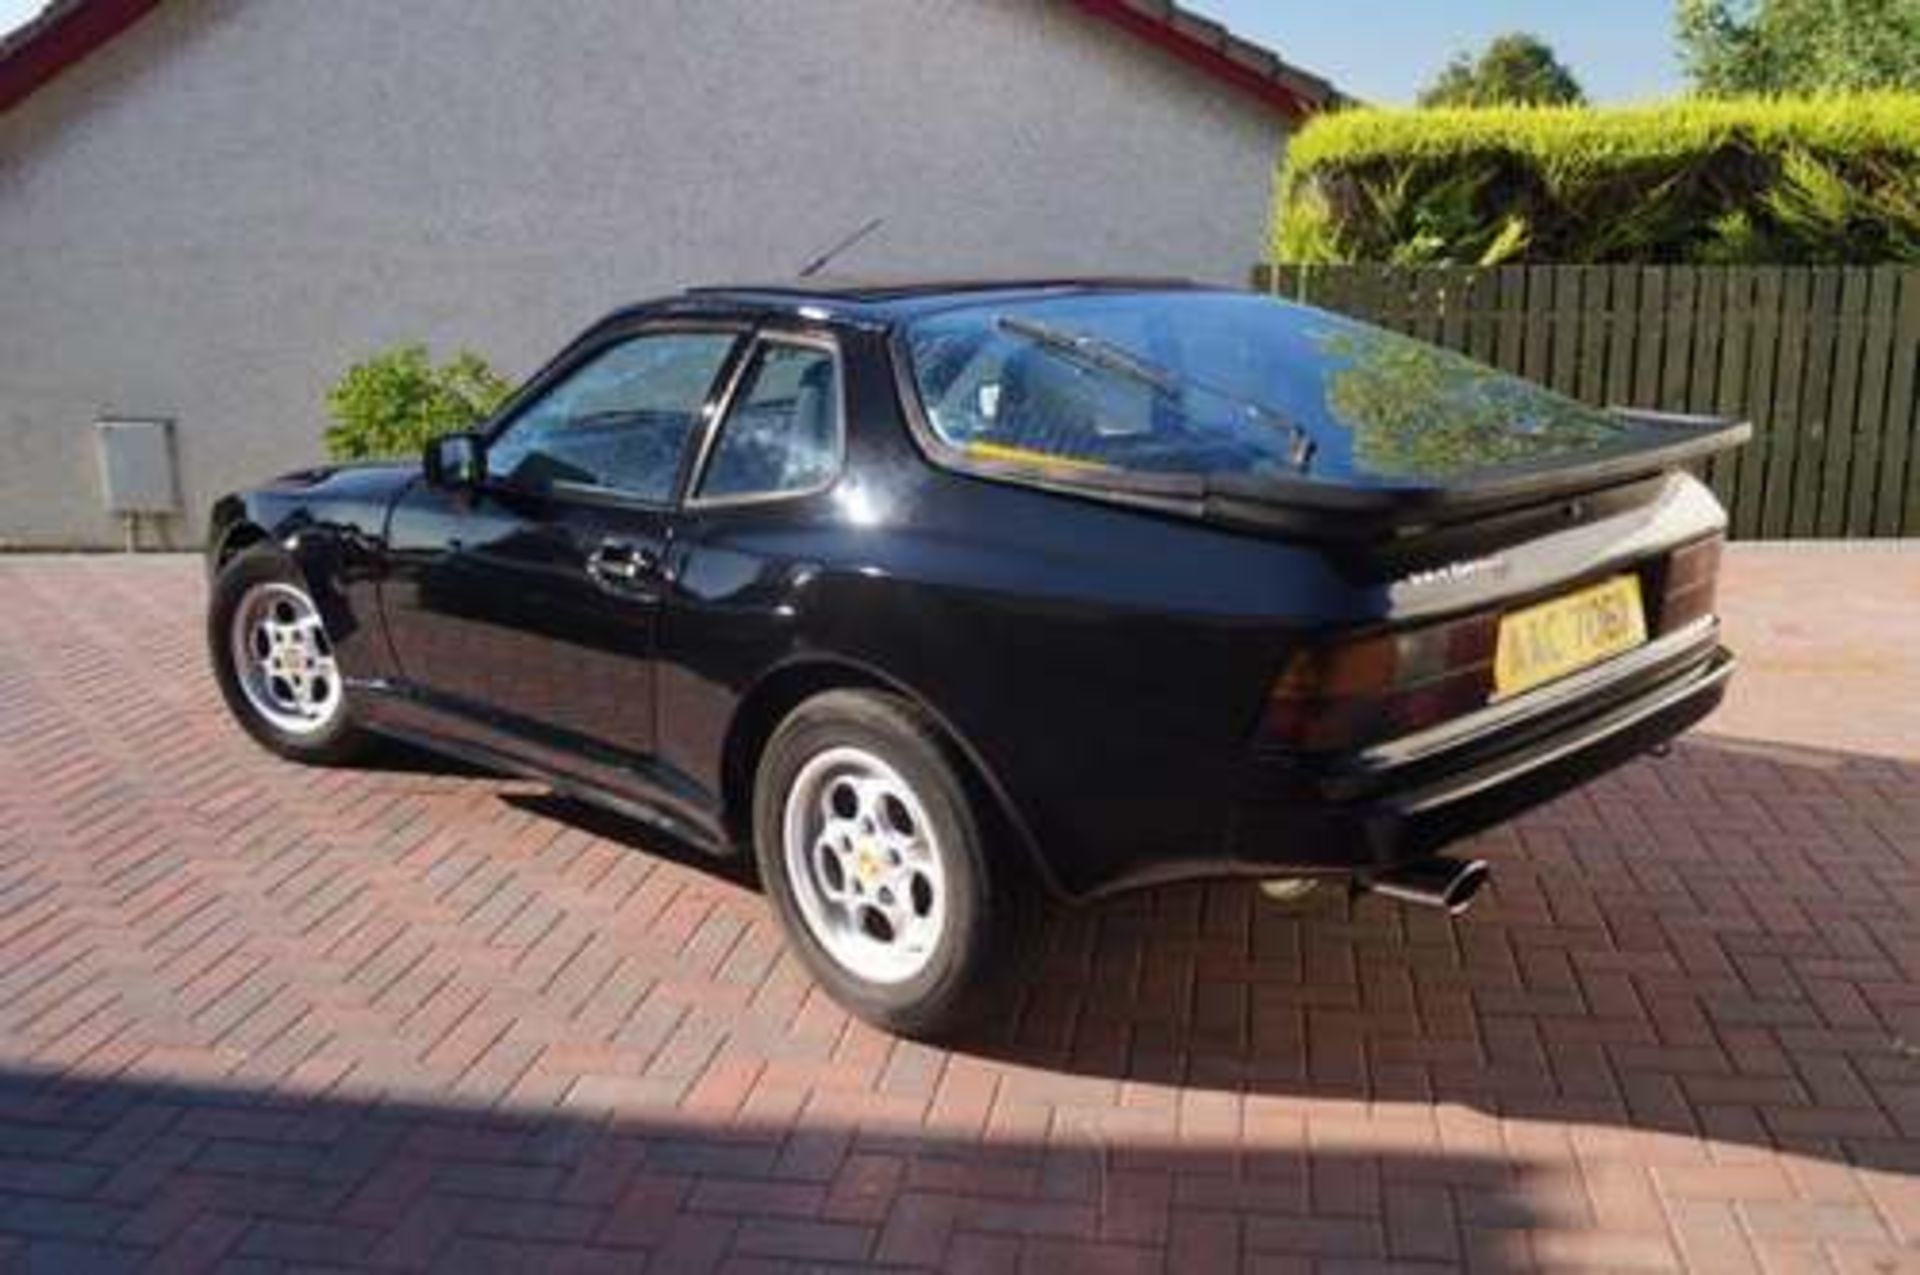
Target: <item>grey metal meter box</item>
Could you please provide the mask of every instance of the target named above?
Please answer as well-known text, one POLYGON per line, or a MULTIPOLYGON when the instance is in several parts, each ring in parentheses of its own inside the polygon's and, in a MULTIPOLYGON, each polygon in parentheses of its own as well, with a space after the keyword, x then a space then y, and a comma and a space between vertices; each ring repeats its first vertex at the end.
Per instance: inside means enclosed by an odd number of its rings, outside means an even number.
POLYGON ((101 419, 96 422, 103 495, 109 512, 123 515, 172 514, 180 508, 174 461, 173 422, 166 420, 142 419, 101 419))

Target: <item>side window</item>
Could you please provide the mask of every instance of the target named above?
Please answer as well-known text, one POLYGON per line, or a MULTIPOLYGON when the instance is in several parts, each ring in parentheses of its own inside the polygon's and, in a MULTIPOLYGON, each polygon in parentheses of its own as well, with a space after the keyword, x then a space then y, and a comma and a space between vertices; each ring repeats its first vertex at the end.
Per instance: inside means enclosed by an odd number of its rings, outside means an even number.
POLYGON ((842 429, 839 375, 835 355, 821 348, 770 342, 758 347, 709 457, 698 495, 707 499, 797 492, 820 486, 833 478, 840 462, 842 429))
POLYGON ((486 450, 489 476, 526 488, 543 491, 557 484, 610 489, 660 503, 670 499, 685 446, 700 424, 702 410, 736 337, 726 333, 676 333, 639 336, 602 350, 520 411, 486 450))

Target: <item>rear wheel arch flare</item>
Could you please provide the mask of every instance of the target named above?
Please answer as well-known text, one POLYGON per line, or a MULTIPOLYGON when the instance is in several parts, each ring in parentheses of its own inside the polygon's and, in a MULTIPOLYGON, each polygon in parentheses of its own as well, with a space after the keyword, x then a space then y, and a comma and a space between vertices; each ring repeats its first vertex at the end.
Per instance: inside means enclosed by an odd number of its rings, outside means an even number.
POLYGON ((723 804, 728 833, 742 843, 751 833, 754 779, 760 756, 776 728, 797 706, 825 692, 840 690, 869 690, 898 697, 924 715, 952 754, 981 818, 1016 845, 1051 895, 1066 896, 1026 823, 989 766, 951 722, 922 696, 893 679, 858 664, 836 659, 816 659, 784 665, 768 673, 748 691, 735 713, 724 745, 721 776, 723 804))

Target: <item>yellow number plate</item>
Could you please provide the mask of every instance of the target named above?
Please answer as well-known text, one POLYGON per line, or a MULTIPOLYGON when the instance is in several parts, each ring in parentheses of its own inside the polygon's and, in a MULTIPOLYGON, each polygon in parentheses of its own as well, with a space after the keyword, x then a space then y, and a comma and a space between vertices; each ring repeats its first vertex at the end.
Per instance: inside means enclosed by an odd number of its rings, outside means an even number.
POLYGON ((1494 674, 1496 698, 1515 695, 1644 644, 1647 638, 1638 577, 1625 574, 1590 587, 1504 616, 1499 625, 1494 674))

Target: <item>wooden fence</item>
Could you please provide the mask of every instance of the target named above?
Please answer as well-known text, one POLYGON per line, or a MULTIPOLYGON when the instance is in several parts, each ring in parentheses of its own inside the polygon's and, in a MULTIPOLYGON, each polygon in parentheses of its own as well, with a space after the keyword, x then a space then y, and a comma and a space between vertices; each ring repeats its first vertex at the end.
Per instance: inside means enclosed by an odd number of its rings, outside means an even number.
POLYGON ((1734 535, 1749 538, 1920 536, 1920 412, 1915 411, 1920 361, 1920 267, 1405 267, 1354 265, 1258 268, 1255 286, 1443 344, 1592 403, 1730 415, 1755 424, 1754 443, 1709 465, 1705 474, 1730 510, 1734 535))

